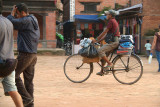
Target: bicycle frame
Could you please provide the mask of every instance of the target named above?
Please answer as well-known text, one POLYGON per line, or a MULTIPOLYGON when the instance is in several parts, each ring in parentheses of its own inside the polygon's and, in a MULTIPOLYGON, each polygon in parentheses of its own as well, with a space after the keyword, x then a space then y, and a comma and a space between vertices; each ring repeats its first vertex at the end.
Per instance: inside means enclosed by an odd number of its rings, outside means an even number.
MULTIPOLYGON (((127 65, 125 65, 125 64, 121 58, 120 58, 122 62, 126 69, 116 69, 112 70, 114 69, 104 70, 104 68, 98 61, 97 63, 105 72, 110 71, 120 71, 125 70, 127 73, 129 70, 129 62, 130 56, 128 56, 127 65)), ((110 56, 109 60, 110 62, 112 58, 115 51, 116 51, 115 49, 112 53, 111 51, 111 56, 110 56)), ((112 61, 112 63, 114 59, 118 56, 120 57, 120 55, 116 55, 112 61)))
MULTIPOLYGON (((112 55, 115 53, 115 49, 114 51, 110 52, 110 54, 108 58, 110 62, 111 60, 114 65, 113 68, 108 69, 103 67, 100 63, 101 62, 97 62, 97 63, 101 68, 104 72, 104 75, 106 75, 111 72, 116 80, 120 83, 130 85, 135 83, 142 77, 143 71, 143 64, 140 58, 136 55, 132 53, 132 54, 126 56, 117 54, 118 55, 112 55), (133 76, 130 72, 130 71, 133 72, 133 76), (137 72, 134 71, 136 70, 137 72), (136 69, 137 68, 139 69, 136 69)), ((82 58, 79 54, 74 54, 76 55, 72 55, 67 58, 64 64, 64 71, 66 78, 75 83, 81 83, 87 80, 93 72, 93 64, 94 62, 87 63, 83 63, 83 59, 82 58), (77 63, 74 63, 75 59, 77 57, 77 63), (84 68, 81 69, 81 67, 85 64, 84 68), (77 75, 73 75, 74 72, 77 75), (87 65, 86 67, 86 64, 89 64, 89 66, 87 65), (73 67, 71 66, 69 65, 73 65, 73 67), (83 76, 81 77, 79 78, 79 76, 83 76), (78 76, 78 78, 76 78, 77 76, 78 76), (79 59, 80 57, 80 60, 78 60, 79 59), (72 67, 72 71, 71 69, 72 67), (84 70, 85 68, 85 72, 84 70), (71 61, 68 61, 69 60, 71 61)))

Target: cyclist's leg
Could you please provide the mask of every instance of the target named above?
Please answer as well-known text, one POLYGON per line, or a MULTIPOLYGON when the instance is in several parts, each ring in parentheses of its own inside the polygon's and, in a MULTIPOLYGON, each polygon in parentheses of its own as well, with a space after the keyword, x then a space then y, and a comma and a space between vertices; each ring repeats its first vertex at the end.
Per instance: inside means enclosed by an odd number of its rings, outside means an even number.
POLYGON ((102 65, 100 72, 103 72, 103 68, 106 63, 106 61, 102 59, 100 60, 101 62, 101 67, 102 65))
MULTIPOLYGON (((100 72, 103 72, 103 67, 105 66, 106 62, 104 59, 101 59, 100 61, 101 63, 101 67, 102 65, 100 72)), ((109 56, 112 51, 105 53, 107 57, 109 56)))
POLYGON ((108 53, 116 48, 117 48, 117 47, 119 43, 115 42, 114 42, 110 44, 106 44, 102 46, 102 47, 98 49, 99 56, 110 65, 113 64, 109 61, 108 56, 107 58, 105 53, 108 53))
MULTIPOLYGON (((100 48, 98 50, 99 55, 102 59, 103 60, 108 63, 107 67, 111 67, 114 65, 109 61, 108 56, 107 57, 105 53, 108 53, 118 47, 119 43, 118 42, 114 42, 110 44, 106 44, 104 45, 100 48)), ((100 72, 96 74, 99 75, 103 75, 103 69, 102 71, 103 67, 100 72)), ((104 64, 106 63, 102 63, 102 66, 106 65, 104 64)))

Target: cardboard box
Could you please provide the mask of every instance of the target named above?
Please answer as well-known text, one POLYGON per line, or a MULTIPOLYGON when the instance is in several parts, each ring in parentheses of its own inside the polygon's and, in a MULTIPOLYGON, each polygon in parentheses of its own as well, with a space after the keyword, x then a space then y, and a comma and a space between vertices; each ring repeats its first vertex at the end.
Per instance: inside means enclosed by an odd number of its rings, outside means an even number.
POLYGON ((91 58, 83 57, 83 63, 88 63, 99 62, 100 58, 99 57, 91 58))

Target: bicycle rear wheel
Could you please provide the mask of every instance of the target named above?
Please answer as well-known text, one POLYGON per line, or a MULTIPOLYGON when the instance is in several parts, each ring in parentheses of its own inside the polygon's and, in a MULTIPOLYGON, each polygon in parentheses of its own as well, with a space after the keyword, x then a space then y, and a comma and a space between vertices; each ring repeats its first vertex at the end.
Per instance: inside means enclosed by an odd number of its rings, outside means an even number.
POLYGON ((81 83, 87 80, 90 76, 93 71, 93 63, 87 64, 88 63, 83 63, 82 59, 84 58, 80 55, 76 54, 69 56, 66 60, 64 64, 64 73, 67 78, 68 79, 73 82, 76 83, 81 83))
POLYGON ((131 54, 130 58, 129 56, 117 56, 113 61, 114 66, 112 70, 113 70, 113 75, 115 79, 119 82, 123 84, 127 84, 130 85, 135 83, 142 77, 143 71, 143 66, 140 58, 136 55, 135 54, 131 54))

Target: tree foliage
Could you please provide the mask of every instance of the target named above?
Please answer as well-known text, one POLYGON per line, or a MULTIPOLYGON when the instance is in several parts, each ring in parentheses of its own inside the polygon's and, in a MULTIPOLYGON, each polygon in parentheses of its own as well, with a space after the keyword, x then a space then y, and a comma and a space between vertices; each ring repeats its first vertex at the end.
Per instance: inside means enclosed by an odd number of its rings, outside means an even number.
POLYGON ((108 10, 112 9, 111 6, 107 7, 105 6, 102 10, 101 12, 100 10, 99 16, 103 15, 104 13, 104 11, 108 11, 108 10))

